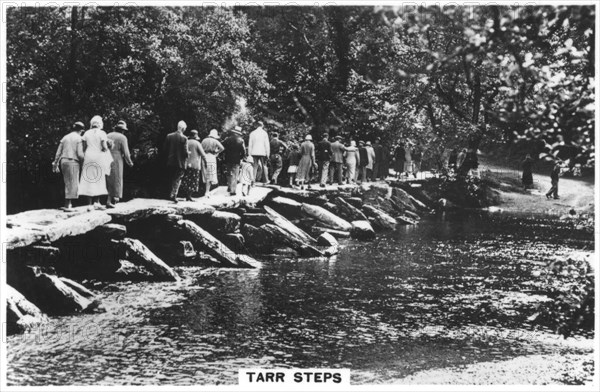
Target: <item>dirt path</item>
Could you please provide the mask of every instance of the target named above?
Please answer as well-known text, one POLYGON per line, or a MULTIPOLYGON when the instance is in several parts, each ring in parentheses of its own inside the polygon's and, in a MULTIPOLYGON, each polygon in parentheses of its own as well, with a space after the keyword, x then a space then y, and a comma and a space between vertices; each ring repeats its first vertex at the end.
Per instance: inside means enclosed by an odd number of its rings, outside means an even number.
POLYGON ((514 211, 526 213, 545 213, 555 215, 567 214, 572 209, 581 212, 593 213, 594 193, 594 183, 588 179, 561 177, 559 183, 559 193, 560 199, 556 200, 552 199, 548 200, 544 195, 550 187, 550 181, 549 174, 533 173, 534 188, 524 192, 520 184, 521 172, 513 168, 508 168, 497 163, 488 161, 484 158, 480 158, 480 173, 489 174, 502 183, 500 192, 501 200, 500 208, 507 211, 514 211))

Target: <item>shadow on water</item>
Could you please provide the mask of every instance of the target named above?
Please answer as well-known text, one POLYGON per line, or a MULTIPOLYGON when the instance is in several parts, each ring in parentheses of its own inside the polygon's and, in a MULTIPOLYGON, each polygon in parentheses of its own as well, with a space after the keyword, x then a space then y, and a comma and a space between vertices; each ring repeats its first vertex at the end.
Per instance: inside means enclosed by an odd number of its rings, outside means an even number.
POLYGON ((20 385, 59 384, 202 384, 237 383, 237 369, 244 367, 344 367, 362 375, 356 382, 371 382, 393 380, 425 369, 493 360, 501 360, 529 354, 578 353, 585 349, 562 344, 548 326, 532 320, 538 304, 548 300, 532 272, 541 268, 551 259, 577 249, 593 249, 593 235, 575 230, 569 223, 537 217, 508 216, 475 213, 441 216, 380 236, 373 243, 343 242, 340 254, 330 260, 302 260, 277 256, 267 258, 262 269, 252 271, 218 270, 207 271, 186 267, 179 270, 186 280, 179 284, 120 284, 117 291, 102 293, 109 312, 101 315, 85 315, 59 319, 61 325, 76 325, 66 338, 57 339, 55 329, 39 336, 15 336, 9 338, 9 383, 20 385))

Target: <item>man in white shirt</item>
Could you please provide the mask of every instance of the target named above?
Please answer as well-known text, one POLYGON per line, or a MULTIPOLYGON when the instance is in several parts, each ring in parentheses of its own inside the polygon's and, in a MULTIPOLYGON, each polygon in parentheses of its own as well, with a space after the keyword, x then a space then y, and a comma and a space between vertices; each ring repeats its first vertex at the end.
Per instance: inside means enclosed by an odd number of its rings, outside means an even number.
POLYGON ((261 182, 268 183, 268 176, 267 159, 270 155, 270 146, 268 134, 263 128, 263 122, 258 120, 258 127, 249 134, 248 154, 253 157, 253 162, 255 178, 257 182, 261 182))

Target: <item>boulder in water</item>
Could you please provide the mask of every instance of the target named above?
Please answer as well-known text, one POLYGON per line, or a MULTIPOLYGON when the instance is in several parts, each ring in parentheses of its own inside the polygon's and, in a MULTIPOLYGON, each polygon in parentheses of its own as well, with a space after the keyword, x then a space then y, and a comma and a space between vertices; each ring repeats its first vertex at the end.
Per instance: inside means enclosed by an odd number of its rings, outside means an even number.
POLYGON ((375 233, 369 221, 365 220, 359 221, 352 221, 352 228, 350 232, 351 237, 355 239, 364 240, 371 240, 375 239, 375 233))

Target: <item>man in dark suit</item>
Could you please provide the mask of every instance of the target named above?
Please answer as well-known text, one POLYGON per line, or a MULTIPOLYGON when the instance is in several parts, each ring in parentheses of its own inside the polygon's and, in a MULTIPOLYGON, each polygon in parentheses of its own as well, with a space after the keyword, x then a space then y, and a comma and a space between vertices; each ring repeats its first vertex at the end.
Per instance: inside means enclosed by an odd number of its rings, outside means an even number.
POLYGON ((373 149, 375 153, 375 157, 373 165, 372 174, 372 179, 373 181, 377 180, 380 176, 381 169, 382 165, 383 151, 383 147, 380 142, 381 138, 377 137, 373 145, 373 149))
POLYGON ((187 147, 187 139, 183 134, 187 127, 187 125, 184 121, 180 121, 177 126, 177 131, 171 133, 167 135, 163 148, 163 149, 167 156, 167 165, 170 187, 169 199, 177 204, 177 196, 185 170, 186 164, 186 160, 189 154, 187 147))
POLYGON ((322 140, 317 144, 316 149, 316 157, 319 171, 320 187, 324 187, 327 182, 329 172, 329 168, 332 155, 331 144, 328 140, 329 134, 325 133, 322 140))
POLYGON ((341 185, 343 184, 343 170, 344 154, 346 150, 345 146, 340 142, 342 136, 336 136, 335 142, 331 144, 331 159, 330 172, 329 176, 332 184, 334 180, 334 174, 337 173, 338 184, 341 185))
POLYGON ((242 131, 241 127, 237 126, 231 131, 231 135, 226 138, 223 142, 224 152, 224 161, 226 168, 227 176, 228 190, 230 195, 235 195, 236 191, 240 168, 240 163, 246 154, 246 150, 243 138, 242 137, 242 131))

